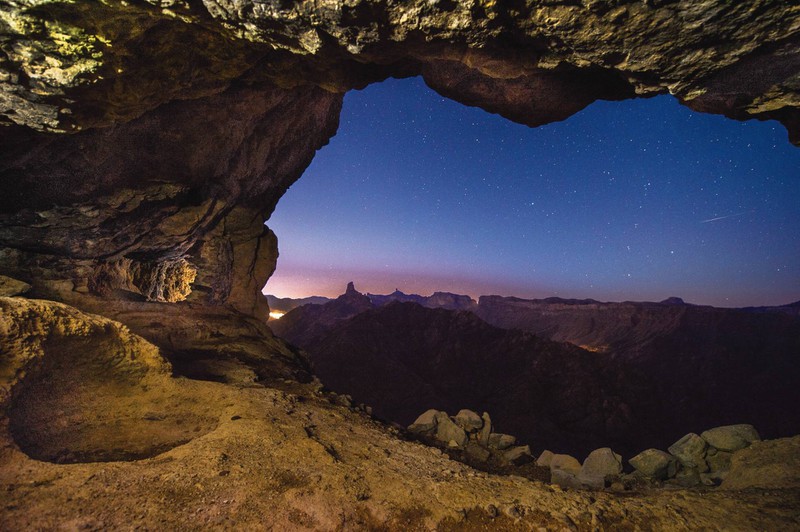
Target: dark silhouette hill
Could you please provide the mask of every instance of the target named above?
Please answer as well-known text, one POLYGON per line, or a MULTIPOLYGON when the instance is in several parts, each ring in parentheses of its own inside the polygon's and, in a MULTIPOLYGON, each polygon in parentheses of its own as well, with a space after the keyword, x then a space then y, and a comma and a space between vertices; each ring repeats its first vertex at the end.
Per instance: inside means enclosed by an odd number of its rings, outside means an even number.
POLYGON ((382 306, 394 302, 412 302, 428 308, 442 308, 450 310, 466 310, 475 311, 478 305, 477 302, 467 295, 463 295, 446 292, 435 292, 430 296, 423 296, 415 294, 406 294, 399 290, 395 290, 392 294, 385 295, 367 294, 371 301, 376 306, 382 306))
POLYGON ((618 376, 594 354, 569 344, 553 342, 521 331, 499 329, 486 323, 470 312, 426 308, 414 303, 394 303, 368 310, 338 324, 305 346, 312 355, 314 371, 330 388, 353 396, 356 401, 372 405, 376 415, 408 425, 427 408, 456 411, 461 408, 490 411, 499 430, 514 434, 539 447, 548 446, 571 452, 583 451, 595 442, 613 442, 618 448, 627 443, 613 434, 625 434, 630 422, 628 408, 617 389, 618 376))

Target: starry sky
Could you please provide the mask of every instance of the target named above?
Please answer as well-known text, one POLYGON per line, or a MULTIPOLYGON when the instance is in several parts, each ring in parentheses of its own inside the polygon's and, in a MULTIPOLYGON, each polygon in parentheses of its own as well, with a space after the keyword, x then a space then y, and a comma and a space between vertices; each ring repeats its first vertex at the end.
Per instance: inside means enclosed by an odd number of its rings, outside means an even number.
POLYGON ((268 224, 279 237, 279 267, 264 291, 282 297, 341 294, 351 279, 362 292, 389 293, 396 289, 426 295, 438 290, 477 296, 495 294, 534 298, 555 296, 613 301, 658 301, 674 295, 692 303, 731 307, 786 304, 800 299, 800 149, 789 145, 785 129, 776 122, 735 122, 719 116, 695 113, 668 96, 619 102, 597 102, 563 122, 530 128, 441 97, 417 78, 386 81, 346 95, 338 133, 280 201, 268 224))

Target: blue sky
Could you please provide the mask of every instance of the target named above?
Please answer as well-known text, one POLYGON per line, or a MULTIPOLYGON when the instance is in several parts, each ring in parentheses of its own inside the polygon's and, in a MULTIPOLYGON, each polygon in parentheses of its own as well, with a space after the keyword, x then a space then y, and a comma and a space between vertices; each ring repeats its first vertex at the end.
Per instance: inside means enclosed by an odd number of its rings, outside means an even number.
POLYGON ((264 290, 280 296, 337 295, 351 279, 362 292, 387 293, 396 289, 425 294, 440 290, 478 295, 495 294, 534 297, 560 296, 606 300, 659 300, 675 295, 695 303, 729 306, 784 304, 800 299, 800 149, 790 146, 784 128, 775 122, 735 122, 719 116, 694 113, 669 96, 619 102, 597 102, 565 121, 532 129, 441 97, 417 78, 387 81, 346 95, 338 134, 318 154, 302 178, 283 197, 268 224, 279 236, 279 268, 264 290))

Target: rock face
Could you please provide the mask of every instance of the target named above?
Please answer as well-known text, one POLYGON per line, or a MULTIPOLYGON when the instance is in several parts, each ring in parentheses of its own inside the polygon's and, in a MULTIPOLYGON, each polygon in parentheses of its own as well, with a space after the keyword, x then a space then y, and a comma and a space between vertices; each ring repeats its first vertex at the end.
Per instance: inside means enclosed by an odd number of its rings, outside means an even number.
POLYGON ((647 449, 630 459, 630 464, 637 470, 646 476, 661 480, 674 477, 677 471, 677 462, 675 457, 666 452, 656 449, 647 449))
POLYGON ((52 302, 0 297, 0 342, 4 355, 0 360, 0 406, 8 415, 8 429, 21 450, 36 460, 61 463, 134 460, 156 455, 209 432, 216 426, 215 417, 191 410, 191 395, 177 391, 170 377, 170 367, 156 348, 120 324, 101 317, 84 314, 71 307, 52 302))

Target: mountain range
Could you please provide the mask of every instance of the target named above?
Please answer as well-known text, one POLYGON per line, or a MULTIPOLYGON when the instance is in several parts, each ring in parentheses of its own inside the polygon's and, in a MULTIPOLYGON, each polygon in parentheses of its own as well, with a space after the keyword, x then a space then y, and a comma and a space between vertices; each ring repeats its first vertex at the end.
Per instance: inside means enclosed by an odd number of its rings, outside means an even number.
POLYGON ((358 293, 351 282, 345 294, 322 305, 303 305, 270 324, 274 332, 308 352, 316 374, 331 388, 372 406, 377 416, 406 425, 427 408, 456 411, 461 408, 489 411, 499 429, 517 436, 534 447, 581 454, 604 445, 625 453, 634 453, 649 447, 664 448, 686 433, 718 425, 741 422, 755 424, 766 438, 800 433, 798 357, 800 353, 800 317, 797 306, 728 309, 687 304, 675 297, 658 303, 642 302, 604 303, 592 300, 532 300, 484 295, 477 303, 467 297, 409 296, 401 292, 379 297, 358 293), (440 301, 456 308, 432 308, 440 301))

